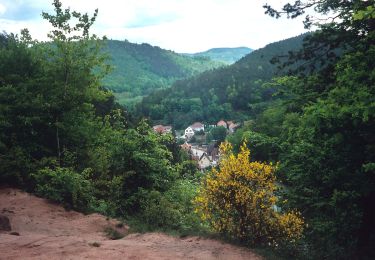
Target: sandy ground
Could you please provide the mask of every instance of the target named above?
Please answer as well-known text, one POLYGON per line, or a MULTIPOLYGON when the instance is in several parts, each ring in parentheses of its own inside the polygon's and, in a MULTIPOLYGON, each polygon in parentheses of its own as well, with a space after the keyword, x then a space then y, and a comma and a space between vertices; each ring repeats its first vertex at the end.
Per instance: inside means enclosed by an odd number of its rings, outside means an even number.
POLYGON ((66 211, 63 207, 50 203, 45 200, 21 191, 7 188, 8 189, 0 189, 0 214, 7 216, 10 220, 13 236, 10 232, 0 231, 0 259, 126 259, 231 259, 235 260, 246 259, 260 259, 262 258, 249 250, 231 245, 218 241, 197 237, 177 238, 160 233, 130 234, 119 240, 111 240, 106 237, 103 231, 106 227, 116 228, 121 232, 126 233, 127 227, 120 228, 116 227, 117 221, 112 219, 108 220, 104 216, 97 214, 85 215, 72 211, 66 211), (20 234, 14 236, 14 231, 20 234))

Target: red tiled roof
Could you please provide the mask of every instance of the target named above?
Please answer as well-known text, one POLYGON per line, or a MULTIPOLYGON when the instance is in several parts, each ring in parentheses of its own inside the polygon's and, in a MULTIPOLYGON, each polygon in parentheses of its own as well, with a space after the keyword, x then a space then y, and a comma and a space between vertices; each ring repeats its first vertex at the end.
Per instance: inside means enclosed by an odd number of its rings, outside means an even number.
POLYGON ((217 123, 217 126, 222 126, 227 127, 227 123, 225 121, 221 120, 217 123))
POLYGON ((199 122, 196 122, 190 126, 193 128, 201 128, 205 126, 203 124, 199 122))

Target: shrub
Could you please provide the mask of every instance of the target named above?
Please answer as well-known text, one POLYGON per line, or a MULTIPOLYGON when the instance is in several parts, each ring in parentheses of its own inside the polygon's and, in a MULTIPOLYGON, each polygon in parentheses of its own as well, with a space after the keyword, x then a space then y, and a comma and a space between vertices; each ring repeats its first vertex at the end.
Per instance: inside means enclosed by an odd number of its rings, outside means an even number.
POLYGON ((223 233, 252 245, 271 244, 276 245, 281 242, 295 242, 301 237, 303 229, 303 221, 299 213, 294 211, 285 213, 279 212, 275 210, 278 199, 275 195, 277 188, 274 172, 276 168, 271 164, 256 162, 251 162, 249 157, 250 153, 245 143, 241 146, 240 153, 236 157, 232 152, 232 146, 226 142, 219 147, 223 156, 219 164, 220 170, 213 169, 206 177, 203 181, 197 197, 195 198, 196 210, 203 220, 207 220, 214 230, 223 233))
POLYGON ((143 230, 158 230, 169 231, 186 234, 187 233, 200 232, 202 228, 201 221, 198 215, 194 211, 193 199, 196 195, 197 185, 193 182, 189 180, 180 180, 175 182, 173 186, 170 189, 163 193, 158 191, 152 190, 153 191, 141 190, 137 195, 141 209, 139 216, 139 218, 147 227, 142 226, 143 230))
POLYGON ((36 183, 35 191, 37 195, 47 198, 56 202, 62 203, 75 209, 82 211, 88 211, 91 207, 91 203, 93 199, 92 194, 92 187, 90 181, 85 178, 88 171, 84 171, 81 175, 69 168, 62 168, 58 167, 54 169, 48 168, 41 169, 32 175, 36 183))
POLYGON ((179 221, 181 217, 181 213, 178 209, 178 205, 173 203, 166 198, 163 194, 159 192, 154 190, 148 191, 143 190, 142 194, 140 194, 141 198, 140 202, 141 208, 141 217, 151 229, 178 229, 179 221))

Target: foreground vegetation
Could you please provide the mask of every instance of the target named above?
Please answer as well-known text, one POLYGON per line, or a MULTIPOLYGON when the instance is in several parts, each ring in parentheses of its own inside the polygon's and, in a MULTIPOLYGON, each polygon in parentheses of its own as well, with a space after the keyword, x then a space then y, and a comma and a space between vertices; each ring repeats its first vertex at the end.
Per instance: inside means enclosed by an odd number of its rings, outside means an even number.
POLYGON ((33 41, 26 29, 22 32, 21 37, 11 34, 1 34, 0 68, 1 74, 0 103, 0 182, 20 186, 39 195, 64 204, 70 208, 86 212, 97 212, 122 218, 141 219, 147 228, 178 230, 182 231, 200 229, 202 225, 198 217, 193 212, 193 200, 197 185, 195 171, 183 178, 185 164, 172 135, 156 135, 145 121, 134 121, 121 106, 115 103, 113 95, 101 87, 101 80, 109 71, 102 53, 103 40, 89 34, 89 29, 95 20, 97 10, 91 18, 87 15, 62 9, 61 3, 57 0, 53 2, 57 14, 51 15, 43 12, 43 17, 56 28, 50 34, 51 43, 46 44, 33 41), (73 27, 71 20, 77 22, 73 27))
MULTIPOLYGON (((374 14, 373 1, 356 1, 344 2, 329 0, 305 3, 300 1, 285 6, 282 13, 266 5, 268 14, 279 17, 284 11, 293 17, 303 14, 303 10, 312 5, 320 12, 335 10, 340 20, 320 25, 320 30, 306 38, 301 51, 291 52, 285 62, 293 71, 264 85, 255 79, 250 80, 251 88, 235 84, 224 93, 233 92, 240 106, 247 107, 253 99, 238 99, 257 89, 255 100, 260 96, 273 93, 271 100, 252 110, 252 121, 227 139, 233 144, 234 154, 228 143, 223 145, 221 166, 202 177, 176 144, 173 136, 155 134, 145 120, 136 120, 114 101, 113 95, 102 87, 102 79, 110 71, 101 52, 102 40, 88 33, 96 18, 97 10, 92 17, 62 8, 60 1, 54 0, 56 15, 42 14, 56 28, 49 34, 52 44, 38 43, 24 30, 20 37, 12 34, 0 34, 0 182, 19 186, 72 208, 87 212, 95 212, 143 223, 144 229, 166 230, 183 233, 197 233, 212 230, 248 245, 271 246, 289 256, 304 258, 364 258, 374 256, 375 230, 373 202, 375 198, 375 134, 374 41, 374 14), (274 164, 259 161, 279 162, 276 170, 274 164), (241 145, 247 139, 247 147, 241 145)), ((193 97, 189 97, 186 104, 201 104, 193 97)), ((218 109, 225 111, 225 105, 214 100, 218 109)), ((213 98, 220 90, 215 88, 210 94, 213 98)), ((304 24, 312 25, 309 16, 304 24)))

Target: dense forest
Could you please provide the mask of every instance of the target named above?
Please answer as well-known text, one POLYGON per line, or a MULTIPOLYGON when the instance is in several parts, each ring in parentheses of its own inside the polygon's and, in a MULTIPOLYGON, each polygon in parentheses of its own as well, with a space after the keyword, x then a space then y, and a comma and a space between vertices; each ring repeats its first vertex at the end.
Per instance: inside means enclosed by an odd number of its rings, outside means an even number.
POLYGON ((271 63, 272 58, 287 55, 289 51, 301 49, 303 38, 307 35, 301 35, 296 37, 270 44, 263 48, 254 51, 241 59, 233 65, 205 72, 195 77, 184 80, 177 81, 171 88, 154 92, 143 99, 141 103, 136 105, 139 114, 150 117, 153 121, 160 121, 166 124, 171 124, 178 129, 182 128, 195 121, 202 121, 210 123, 215 123, 221 119, 242 121, 251 117, 258 113, 263 108, 265 103, 270 103, 273 99, 274 88, 270 87, 263 87, 263 84, 271 80, 277 73, 282 74, 288 70, 279 71, 276 64, 271 63))
POLYGON ((222 62, 226 64, 230 64, 234 63, 251 52, 253 51, 253 50, 247 47, 237 47, 233 48, 213 48, 203 52, 193 53, 189 53, 183 54, 192 57, 206 57, 211 59, 212 60, 222 62))
MULTIPOLYGON (((138 115, 131 114, 115 101, 113 94, 105 88, 105 78, 111 70, 103 50, 106 41, 89 33, 98 15, 97 9, 92 16, 62 8, 60 0, 53 0, 55 14, 41 14, 55 28, 49 33, 50 43, 34 41, 26 28, 19 35, 0 33, 0 184, 16 186, 74 209, 88 213, 97 212, 123 220, 140 230, 159 230, 181 235, 191 234, 214 235, 251 247, 263 247, 286 259, 373 259, 375 255, 375 107, 375 77, 374 60, 375 14, 374 1, 338 1, 334 0, 296 1, 277 10, 265 4, 266 14, 278 18, 284 15, 293 18, 303 15, 309 7, 322 14, 335 13, 325 21, 306 15, 304 27, 317 26, 317 31, 273 44, 250 54, 231 66, 204 73, 176 83, 171 89, 158 91, 145 98, 138 108, 138 115), (202 173, 177 144, 173 134, 156 134, 145 119, 136 119, 139 115, 181 126, 194 120, 252 119, 220 145, 220 160, 217 168, 202 173)), ((127 42, 112 42, 121 45, 127 42)))
POLYGON ((196 75, 204 71, 226 65, 222 62, 214 61, 207 57, 189 57, 146 44, 135 44, 127 41, 107 40, 103 52, 109 56, 107 62, 112 68, 109 74, 105 76, 103 83, 105 87, 113 91, 115 96, 120 104, 127 105, 130 109, 136 103, 140 101, 142 97, 158 89, 163 89, 169 87, 174 81, 196 75))

